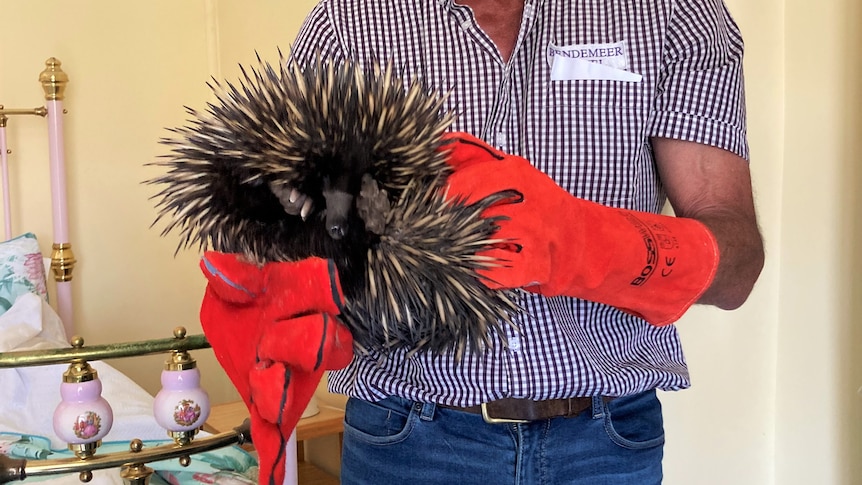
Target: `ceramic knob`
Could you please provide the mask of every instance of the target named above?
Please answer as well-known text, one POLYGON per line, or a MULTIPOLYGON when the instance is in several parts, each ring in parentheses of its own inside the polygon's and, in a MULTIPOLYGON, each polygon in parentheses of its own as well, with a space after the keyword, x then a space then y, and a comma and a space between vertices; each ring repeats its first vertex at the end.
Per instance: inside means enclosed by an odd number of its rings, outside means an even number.
MULTIPOLYGON (((161 376, 162 388, 156 396, 153 409, 156 421, 179 443, 188 443, 208 418, 210 410, 210 404, 208 394, 200 386, 200 372, 196 365, 196 361, 185 351, 173 351, 170 358, 166 361, 161 376)), ((185 338, 185 329, 180 327, 174 330, 175 338, 180 339, 185 338)))
POLYGON ((53 426, 58 437, 70 444, 78 444, 91 443, 100 440, 110 431, 113 421, 112 409, 106 400, 101 397, 102 386, 100 380, 93 380, 88 382, 76 383, 61 383, 61 395, 62 401, 57 407, 54 415, 53 426))
MULTIPOLYGON (((107 435, 113 425, 113 414, 109 403, 101 396, 102 384, 98 377, 98 373, 84 360, 74 360, 64 374, 60 389, 61 401, 55 411, 53 418, 53 428, 58 437, 68 443, 70 448, 80 455, 91 455, 102 438, 107 435)), ((78 348, 83 347, 83 339, 75 338, 72 345, 78 348)))
POLYGON ((160 426, 171 432, 191 431, 200 428, 209 416, 210 407, 208 394, 200 386, 200 371, 196 368, 185 370, 163 370, 161 376, 162 388, 157 395, 154 402, 154 415, 160 426))

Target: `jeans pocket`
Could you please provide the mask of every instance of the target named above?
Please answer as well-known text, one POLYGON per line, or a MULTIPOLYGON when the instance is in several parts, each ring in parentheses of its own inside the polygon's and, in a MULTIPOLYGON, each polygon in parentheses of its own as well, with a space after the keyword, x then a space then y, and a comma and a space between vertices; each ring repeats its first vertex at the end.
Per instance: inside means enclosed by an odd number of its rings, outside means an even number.
POLYGON ((607 433, 612 442, 624 448, 635 450, 643 450, 664 445, 665 439, 660 403, 654 391, 649 391, 637 395, 618 398, 605 405, 604 426, 607 433))
POLYGON ((346 405, 345 416, 344 433, 355 439, 371 444, 383 445, 397 443, 406 439, 412 430, 418 417, 416 410, 409 402, 401 403, 391 398, 376 402, 370 402, 350 397, 346 405))

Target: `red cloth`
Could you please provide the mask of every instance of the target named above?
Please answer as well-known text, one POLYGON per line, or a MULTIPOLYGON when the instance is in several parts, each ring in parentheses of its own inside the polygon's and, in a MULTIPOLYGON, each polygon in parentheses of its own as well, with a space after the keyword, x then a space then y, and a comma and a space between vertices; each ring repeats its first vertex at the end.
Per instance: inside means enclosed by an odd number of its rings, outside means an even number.
POLYGON ((259 456, 259 484, 279 485, 284 482, 285 446, 325 371, 343 368, 351 361, 353 354, 352 338, 347 328, 336 319, 344 300, 334 264, 328 260, 312 258, 297 262, 277 262, 260 266, 242 261, 237 255, 212 252, 206 252, 200 265, 208 281, 200 315, 203 330, 219 362, 240 394, 250 412, 253 442, 259 456))

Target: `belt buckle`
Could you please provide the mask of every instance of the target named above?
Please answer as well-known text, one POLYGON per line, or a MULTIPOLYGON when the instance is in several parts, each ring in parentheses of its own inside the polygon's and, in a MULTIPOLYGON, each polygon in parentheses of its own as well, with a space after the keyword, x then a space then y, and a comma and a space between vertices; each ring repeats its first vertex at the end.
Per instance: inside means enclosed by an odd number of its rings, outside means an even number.
POLYGON ((529 423, 529 420, 514 419, 504 418, 498 418, 490 416, 487 409, 487 403, 482 402, 480 406, 483 419, 486 423, 493 424, 500 424, 515 423, 520 424, 529 423))

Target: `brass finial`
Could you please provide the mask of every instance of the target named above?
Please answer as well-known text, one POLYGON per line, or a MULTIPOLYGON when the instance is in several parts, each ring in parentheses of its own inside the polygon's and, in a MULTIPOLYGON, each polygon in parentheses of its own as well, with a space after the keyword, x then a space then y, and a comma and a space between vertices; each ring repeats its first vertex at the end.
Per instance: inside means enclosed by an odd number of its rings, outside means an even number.
POLYGON ((168 431, 168 435, 173 439, 175 443, 181 446, 185 446, 191 443, 194 439, 194 438, 198 433, 198 429, 195 429, 187 431, 168 431))
MULTIPOLYGON (((133 485, 145 485, 149 484, 150 478, 154 471, 152 468, 146 466, 146 463, 131 463, 122 467, 120 475, 126 484, 133 485)), ((130 442, 130 451, 133 453, 140 453, 144 447, 143 443, 140 439, 136 438, 130 442)))
POLYGON ((77 261, 72 251, 71 243, 54 243, 52 247, 51 268, 56 282, 72 281, 72 272, 77 261))
MULTIPOLYGON (((73 359, 70 363, 69 368, 63 373, 63 383, 79 383, 92 381, 98 378, 98 372, 89 365, 88 362, 82 359, 73 359)), ((84 345, 84 339, 76 335, 71 339, 71 343, 74 349, 81 349, 84 345)))
POLYGON ((144 445, 142 440, 138 438, 136 438, 130 441, 130 451, 134 453, 138 453, 138 452, 142 451, 144 445))
MULTIPOLYGON (((179 371, 192 369, 196 368, 196 361, 186 350, 174 350, 165 362, 165 370, 172 371, 179 371)), ((173 334, 174 338, 180 340, 186 338, 186 329, 180 325, 173 330, 173 334)))
POLYGON ((77 457, 81 459, 85 459, 94 456, 98 447, 101 446, 101 439, 94 442, 73 444, 69 444, 68 447, 77 457))
POLYGON ((42 85, 46 100, 63 100, 66 85, 69 80, 69 76, 61 69, 61 63, 58 59, 51 57, 45 61, 46 68, 39 74, 39 80, 42 85))

